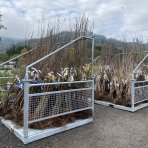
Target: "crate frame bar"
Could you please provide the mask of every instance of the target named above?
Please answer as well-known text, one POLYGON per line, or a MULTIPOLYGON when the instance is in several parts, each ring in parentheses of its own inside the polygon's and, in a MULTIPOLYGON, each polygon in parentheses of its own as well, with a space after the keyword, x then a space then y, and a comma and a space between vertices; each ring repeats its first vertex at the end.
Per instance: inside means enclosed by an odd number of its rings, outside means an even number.
MULTIPOLYGON (((2 123, 12 131, 24 144, 28 144, 29 143, 40 139, 49 136, 68 130, 90 123, 93 121, 93 116, 86 119, 76 120, 75 122, 71 123, 68 124, 63 127, 53 128, 48 129, 44 130, 35 130, 29 129, 29 127, 28 125, 32 123, 41 121, 55 117, 60 116, 62 116, 68 114, 85 110, 92 110, 92 113, 94 113, 94 81, 93 77, 92 80, 86 80, 67 82, 61 82, 47 83, 35 84, 31 84, 32 79, 31 81, 29 78, 28 71, 32 66, 49 57, 62 50, 75 42, 79 41, 77 40, 82 40, 87 39, 92 41, 92 60, 93 62, 94 54, 94 36, 87 37, 85 36, 81 36, 67 44, 61 47, 53 52, 38 60, 31 64, 26 67, 26 73, 24 83, 24 126, 22 127, 18 127, 11 121, 7 121, 9 120, 2 119, 2 123), (50 116, 50 115, 44 118, 43 116, 40 120, 38 119, 30 121, 29 120, 29 97, 34 96, 40 95, 44 95, 60 93, 72 92, 76 91, 80 91, 81 90, 85 91, 90 90, 91 92, 91 98, 87 98, 88 100, 91 99, 91 105, 92 106, 88 107, 77 109, 67 112, 60 113, 57 115, 50 116), (29 88, 35 86, 57 85, 64 84, 71 84, 73 83, 85 83, 89 84, 88 87, 76 89, 65 90, 57 91, 32 94, 29 93, 29 88), (32 133, 32 135, 29 134, 32 133)), ((92 72, 92 77, 93 75, 93 70, 92 72)))

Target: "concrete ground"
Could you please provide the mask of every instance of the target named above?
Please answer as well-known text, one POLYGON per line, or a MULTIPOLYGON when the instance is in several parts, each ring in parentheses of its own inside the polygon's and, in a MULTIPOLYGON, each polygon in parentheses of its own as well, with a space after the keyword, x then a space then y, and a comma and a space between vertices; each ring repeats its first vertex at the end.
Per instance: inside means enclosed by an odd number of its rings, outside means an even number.
POLYGON ((28 148, 148 148, 148 108, 143 109, 137 112, 133 113, 128 112, 108 107, 101 106, 97 105, 95 105, 95 115, 94 122, 90 124, 58 134, 35 142, 27 145, 23 145, 23 143, 18 139, 5 127, 1 124, 0 125, 0 148, 19 148, 23 147, 28 148))

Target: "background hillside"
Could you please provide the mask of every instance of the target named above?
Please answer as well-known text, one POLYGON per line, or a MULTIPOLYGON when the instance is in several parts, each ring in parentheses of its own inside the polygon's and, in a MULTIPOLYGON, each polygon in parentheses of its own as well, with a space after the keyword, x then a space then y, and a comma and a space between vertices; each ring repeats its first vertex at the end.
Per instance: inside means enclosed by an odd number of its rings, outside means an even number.
POLYGON ((11 46, 20 42, 23 42, 23 40, 12 38, 3 38, 2 36, 0 43, 0 52, 5 52, 5 50, 9 48, 11 46))
MULTIPOLYGON (((122 51, 128 50, 127 46, 128 47, 129 46, 134 49, 135 47, 135 51, 138 46, 141 50, 148 51, 148 44, 146 43, 142 43, 138 41, 138 38, 136 41, 132 42, 125 42, 121 41, 111 38, 106 38, 106 37, 102 35, 96 34, 95 37, 95 44, 97 47, 101 47, 105 45, 108 46, 110 46, 114 48, 118 49, 122 51)), ((35 45, 39 40, 40 39, 35 39, 27 40, 11 38, 3 38, 2 36, 0 43, 0 53, 3 53, 7 51, 5 50, 7 50, 14 45, 18 46, 21 45, 31 44, 35 45)), ((64 41, 66 40, 67 42, 71 40, 70 37, 72 38, 74 37, 74 33, 72 33, 74 32, 64 31, 60 33, 60 36, 58 33, 58 38, 59 36, 60 40, 64 41)), ((91 33, 90 34, 91 36, 91 33)))

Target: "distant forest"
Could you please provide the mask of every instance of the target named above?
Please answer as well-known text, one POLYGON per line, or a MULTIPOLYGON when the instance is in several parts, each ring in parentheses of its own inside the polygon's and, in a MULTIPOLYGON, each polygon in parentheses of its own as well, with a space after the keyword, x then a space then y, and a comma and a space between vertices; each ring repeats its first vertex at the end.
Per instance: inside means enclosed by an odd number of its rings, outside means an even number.
MULTIPOLYGON (((109 38, 104 37, 106 36, 100 35, 95 35, 95 57, 97 57, 103 48, 110 48, 114 49, 114 52, 118 51, 123 52, 131 48, 136 51, 137 49, 141 51, 148 51, 148 44, 141 43, 138 39, 134 42, 127 42, 119 41, 115 39, 109 38)), ((19 40, 7 38, 2 39, 0 42, 0 62, 6 61, 7 60, 21 53, 24 48, 27 50, 29 50, 34 47, 39 40, 40 39, 33 39, 25 41, 23 40, 19 40)), ((60 34, 61 41, 62 40, 68 36, 70 36, 73 34, 72 32, 64 31, 60 34)))

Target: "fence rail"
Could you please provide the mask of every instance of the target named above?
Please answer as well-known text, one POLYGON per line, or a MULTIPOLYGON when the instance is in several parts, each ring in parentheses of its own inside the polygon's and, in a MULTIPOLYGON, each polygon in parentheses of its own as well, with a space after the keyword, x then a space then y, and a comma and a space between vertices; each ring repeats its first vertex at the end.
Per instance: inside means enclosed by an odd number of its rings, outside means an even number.
MULTIPOLYGON (((91 52, 92 54, 91 58, 93 62, 94 54, 94 37, 92 36, 88 37, 82 36, 74 40, 59 48, 51 53, 36 61, 32 63, 26 67, 26 73, 25 75, 26 79, 24 82, 24 131, 23 129, 24 135, 23 133, 24 138, 28 138, 29 132, 28 128, 29 124, 54 118, 82 111, 91 110, 93 117, 94 107, 94 80, 87 80, 79 81, 65 82, 45 83, 35 84, 31 84, 31 83, 29 79, 29 74, 28 72, 31 67, 50 57, 70 46, 74 43, 80 40, 82 41, 86 39, 87 40, 91 40, 92 43, 92 47, 91 52), (55 86, 55 88, 61 85, 70 85, 70 87, 63 87, 56 90, 54 90, 46 89, 49 85, 55 86), (34 87, 38 87, 43 88, 42 91, 36 92, 31 93, 31 89, 34 87), (86 83, 86 85, 77 85, 73 89, 72 85, 75 83, 76 84, 84 83, 82 84, 86 83)), ((93 76, 93 67, 92 70, 91 76, 93 76)), ((75 125, 78 126, 80 125, 75 125)))
POLYGON ((140 103, 141 103, 148 100, 148 80, 144 80, 146 81, 138 81, 134 82, 135 86, 134 84, 134 105, 140 103))
POLYGON ((24 120, 24 132, 25 137, 28 137, 28 128, 29 124, 50 119, 61 116, 69 114, 87 110, 91 109, 93 112, 94 108, 94 104, 93 106, 94 100, 94 81, 92 80, 80 81, 66 82, 48 83, 34 84, 30 84, 26 81, 24 85, 25 85, 25 93, 24 120), (76 89, 68 89, 57 91, 46 92, 40 93, 35 93, 31 94, 29 91, 30 86, 31 87, 35 87, 51 85, 66 84, 72 84, 75 83, 86 83, 85 87, 80 88, 76 89))

